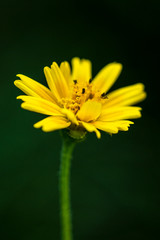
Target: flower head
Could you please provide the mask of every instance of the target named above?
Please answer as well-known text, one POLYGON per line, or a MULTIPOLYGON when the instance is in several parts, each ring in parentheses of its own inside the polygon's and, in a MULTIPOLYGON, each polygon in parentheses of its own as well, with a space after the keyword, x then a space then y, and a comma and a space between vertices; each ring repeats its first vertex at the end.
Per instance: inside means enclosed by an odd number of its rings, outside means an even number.
POLYGON ((73 58, 72 61, 72 72, 68 62, 66 61, 61 63, 59 67, 55 61, 51 66, 51 68, 47 67, 44 68, 44 72, 49 88, 48 88, 26 76, 20 74, 16 75, 21 79, 16 81, 13 83, 27 95, 18 96, 17 99, 21 99, 23 102, 21 107, 25 109, 43 114, 49 116, 33 125, 36 128, 42 128, 43 131, 47 132, 61 129, 68 128, 69 132, 72 137, 82 137, 87 132, 95 132, 99 139, 101 135, 99 130, 112 134, 118 133, 119 130, 127 132, 129 125, 134 123, 128 119, 133 119, 141 117, 141 107, 131 106, 145 99, 146 95, 144 91, 144 85, 140 83, 118 89, 110 93, 108 91, 117 79, 122 69, 122 64, 114 62, 107 65, 92 79, 91 62, 85 59, 73 58))

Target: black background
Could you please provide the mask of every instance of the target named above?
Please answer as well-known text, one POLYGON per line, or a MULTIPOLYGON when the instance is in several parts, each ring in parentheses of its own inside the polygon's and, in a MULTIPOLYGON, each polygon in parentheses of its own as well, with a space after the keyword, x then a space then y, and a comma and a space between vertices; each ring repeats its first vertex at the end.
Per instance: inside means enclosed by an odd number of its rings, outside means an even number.
POLYGON ((112 89, 140 82, 145 84, 148 96, 146 100, 139 105, 143 108, 143 117, 135 121, 135 125, 131 126, 130 131, 120 133, 111 137, 106 134, 102 134, 102 140, 97 140, 95 134, 89 134, 87 140, 77 146, 72 164, 71 186, 74 233, 75 240, 91 240, 140 239, 159 239, 159 224, 160 216, 159 199, 160 168, 159 153, 159 61, 159 1, 92 1, 47 1, 7 1, 1 3, 0 22, 0 65, 1 73, 0 77, 1 127, 0 162, 0 207, 1 235, 4 240, 60 239, 58 187, 59 154, 61 146, 61 140, 58 132, 45 133, 32 127, 34 123, 43 118, 38 114, 25 111, 20 108, 20 102, 15 98, 21 92, 13 86, 13 82, 16 78, 16 74, 22 73, 46 85, 43 73, 43 66, 50 66, 53 61, 60 62, 64 60, 70 61, 73 56, 90 59, 93 64, 93 76, 106 64, 113 61, 121 62, 124 67, 122 74, 112 89))

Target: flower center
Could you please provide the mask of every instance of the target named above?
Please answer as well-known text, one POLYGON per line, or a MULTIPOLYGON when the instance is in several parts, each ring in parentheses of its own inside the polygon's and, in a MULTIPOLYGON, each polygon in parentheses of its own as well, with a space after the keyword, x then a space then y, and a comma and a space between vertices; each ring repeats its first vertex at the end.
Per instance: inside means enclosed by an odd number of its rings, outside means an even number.
POLYGON ((91 80, 87 83, 78 83, 78 81, 77 80, 73 80, 73 83, 71 87, 71 94, 69 98, 62 98, 59 103, 60 103, 61 107, 62 107, 66 108, 70 110, 75 114, 79 111, 81 107, 85 102, 89 100, 93 100, 98 102, 102 102, 106 95, 104 93, 102 94, 97 90, 94 88, 92 82, 91 84, 91 80))

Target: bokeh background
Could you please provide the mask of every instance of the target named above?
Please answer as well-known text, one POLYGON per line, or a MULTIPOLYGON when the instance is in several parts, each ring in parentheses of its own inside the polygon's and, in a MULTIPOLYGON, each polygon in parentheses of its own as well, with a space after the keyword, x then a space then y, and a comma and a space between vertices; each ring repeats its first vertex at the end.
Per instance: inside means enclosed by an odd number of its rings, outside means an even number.
POLYGON ((102 140, 97 140, 95 134, 89 134, 87 140, 77 146, 72 163, 71 185, 74 233, 74 240, 120 240, 159 239, 160 205, 159 183, 160 179, 159 137, 160 133, 159 122, 159 57, 158 53, 159 41, 159 1, 129 1, 125 0, 75 1, 38 1, 6 1, 0 4, 0 73, 1 130, 0 159, 0 230, 2 239, 9 240, 23 240, 60 239, 58 185, 59 158, 61 146, 61 139, 58 132, 45 133, 32 127, 35 122, 42 119, 42 115, 20 109, 20 101, 16 100, 16 96, 20 94, 19 90, 14 87, 13 82, 16 78, 16 73, 22 73, 46 85, 43 73, 43 66, 50 66, 53 61, 60 62, 64 60, 70 61, 72 57, 77 56, 90 59, 93 64, 93 76, 106 64, 113 61, 121 62, 124 67, 122 74, 111 90, 138 82, 144 82, 149 97, 139 105, 143 107, 143 117, 135 121, 135 125, 131 126, 130 131, 111 136, 102 133, 102 140))

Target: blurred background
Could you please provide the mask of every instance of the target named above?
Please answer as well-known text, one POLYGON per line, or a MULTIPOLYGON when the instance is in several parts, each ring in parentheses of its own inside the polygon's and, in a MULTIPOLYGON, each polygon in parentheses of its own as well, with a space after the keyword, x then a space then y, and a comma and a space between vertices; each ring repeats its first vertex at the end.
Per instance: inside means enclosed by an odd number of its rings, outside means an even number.
POLYGON ((160 181, 159 137, 160 133, 159 122, 159 57, 158 53, 159 41, 159 1, 129 1, 125 0, 75 1, 6 1, 0 4, 0 48, 0 70, 1 74, 0 83, 1 113, 0 176, 0 230, 2 239, 9 240, 23 240, 60 239, 58 185, 59 158, 61 146, 61 139, 58 132, 44 133, 40 130, 34 129, 33 124, 44 117, 41 115, 20 109, 20 102, 15 97, 21 93, 13 84, 17 74, 22 73, 46 85, 43 70, 43 66, 50 66, 53 61, 59 63, 64 60, 70 61, 73 56, 90 59, 93 64, 93 76, 106 64, 113 61, 121 62, 124 67, 121 75, 111 90, 139 82, 144 82, 148 95, 147 99, 139 104, 143 109, 143 117, 137 120, 128 132, 122 132, 111 137, 106 134, 102 134, 102 140, 97 140, 95 134, 89 134, 87 140, 76 147, 72 163, 71 184, 71 194, 73 214, 74 240, 120 240, 159 239, 160 203, 159 185, 160 181))

